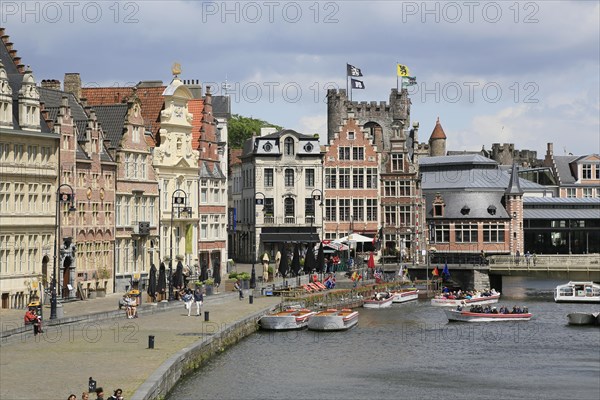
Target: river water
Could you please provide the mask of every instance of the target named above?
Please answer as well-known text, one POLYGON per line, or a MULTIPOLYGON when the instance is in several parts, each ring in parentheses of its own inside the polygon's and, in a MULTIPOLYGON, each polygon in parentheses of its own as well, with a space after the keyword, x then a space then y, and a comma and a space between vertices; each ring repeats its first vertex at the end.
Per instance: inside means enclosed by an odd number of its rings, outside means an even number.
POLYGON ((553 302, 552 289, 561 282, 513 278, 504 279, 504 292, 498 305, 527 305, 535 317, 528 322, 480 323, 448 323, 442 309, 422 300, 405 304, 395 304, 390 309, 376 310, 360 309, 359 325, 346 332, 322 333, 308 331, 276 332, 257 332, 212 360, 205 366, 178 384, 168 399, 381 399, 415 398, 432 399, 600 399, 600 329, 596 327, 575 327, 566 325, 566 315, 572 311, 600 312, 600 305, 558 304, 553 302))

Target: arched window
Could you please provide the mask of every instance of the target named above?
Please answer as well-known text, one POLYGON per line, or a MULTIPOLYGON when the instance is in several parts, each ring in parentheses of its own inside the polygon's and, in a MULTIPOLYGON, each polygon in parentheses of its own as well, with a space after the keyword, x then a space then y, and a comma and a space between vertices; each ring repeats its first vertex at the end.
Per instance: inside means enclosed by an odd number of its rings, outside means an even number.
POLYGON ((291 168, 287 168, 285 171, 285 186, 288 187, 293 187, 294 185, 294 170, 291 168))
POLYGON ((294 142, 293 138, 289 137, 287 137, 284 142, 285 155, 294 155, 294 142))
POLYGON ((286 197, 284 201, 284 207, 285 217, 294 217, 295 215, 295 202, 293 198, 290 197, 286 197))

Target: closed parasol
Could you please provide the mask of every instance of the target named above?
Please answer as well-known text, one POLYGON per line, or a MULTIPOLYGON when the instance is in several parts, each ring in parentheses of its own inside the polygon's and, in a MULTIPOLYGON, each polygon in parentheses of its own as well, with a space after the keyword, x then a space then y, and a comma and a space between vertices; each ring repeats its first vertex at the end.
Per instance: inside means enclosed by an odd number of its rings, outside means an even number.
POLYGON ((160 295, 166 292, 166 268, 164 262, 161 262, 159 269, 158 279, 157 284, 157 291, 160 295))
POLYGON ((151 266, 149 273, 149 280, 147 292, 150 297, 154 300, 156 296, 157 288, 157 278, 156 276, 157 270, 153 262, 151 266))
POLYGON ((183 287, 183 265, 181 261, 178 261, 174 278, 173 283, 174 288, 179 289, 183 287))
POLYGON ((301 269, 300 259, 299 250, 299 246, 297 243, 294 247, 292 263, 291 264, 291 269, 293 273, 295 276, 299 276, 301 269))
POLYGON ((309 249, 306 253, 304 266, 304 270, 305 274, 310 274, 315 268, 315 258, 314 253, 312 250, 312 245, 309 245, 308 248, 309 249))
POLYGON ((371 252, 369 258, 369 259, 367 264, 368 268, 375 268, 375 262, 373 252, 371 252))
POLYGON ((288 260, 285 247, 285 244, 283 244, 280 255, 281 257, 278 270, 281 276, 284 278, 286 277, 288 270, 288 260))
POLYGON ((319 246, 317 258, 316 262, 317 266, 316 265, 317 270, 319 273, 323 273, 325 269, 325 259, 324 254, 323 243, 321 242, 319 246))

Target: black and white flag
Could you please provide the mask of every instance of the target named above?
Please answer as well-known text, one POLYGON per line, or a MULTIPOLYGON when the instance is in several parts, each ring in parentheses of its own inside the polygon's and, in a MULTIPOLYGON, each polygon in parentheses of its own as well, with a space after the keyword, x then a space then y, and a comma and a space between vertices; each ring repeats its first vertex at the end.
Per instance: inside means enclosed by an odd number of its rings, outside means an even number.
POLYGON ((349 64, 347 64, 347 76, 360 77, 364 76, 363 75, 361 71, 362 70, 358 68, 349 64))
POLYGON ((365 89, 365 86, 363 82, 359 80, 355 79, 351 79, 351 89, 365 89))

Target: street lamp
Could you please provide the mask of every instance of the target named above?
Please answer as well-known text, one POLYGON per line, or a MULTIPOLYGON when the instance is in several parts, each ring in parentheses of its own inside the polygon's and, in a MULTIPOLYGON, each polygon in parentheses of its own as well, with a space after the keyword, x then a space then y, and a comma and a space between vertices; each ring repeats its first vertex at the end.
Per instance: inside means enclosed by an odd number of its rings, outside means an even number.
MULTIPOLYGON (((319 206, 322 208, 324 204, 323 201, 324 195, 323 197, 323 192, 319 189, 315 189, 311 191, 311 196, 313 200, 313 210, 311 222, 311 234, 312 232, 312 225, 316 218, 316 210, 315 203, 316 201, 320 201, 319 206), (314 194, 317 192, 319 194, 314 194)), ((321 211, 321 221, 323 221, 323 214, 321 211)), ((323 229, 321 226, 321 233, 323 229)))
MULTIPOLYGON (((253 231, 252 244, 253 242, 252 251, 253 251, 252 258, 252 267, 250 285, 251 288, 254 289, 256 288, 256 273, 255 269, 256 253, 256 210, 253 217, 253 231)), ((263 205, 263 213, 265 210, 265 194, 261 192, 255 192, 255 205, 263 205), (263 198, 256 198, 257 195, 261 195, 263 198)))
POLYGON ((50 319, 57 319, 57 262, 58 242, 58 238, 60 234, 60 203, 70 203, 69 212, 77 211, 74 206, 75 196, 73 188, 68 184, 62 184, 57 188, 56 195, 56 212, 55 216, 56 222, 56 228, 54 241, 53 272, 51 294, 51 312, 50 319), (69 189, 70 193, 60 193, 62 187, 65 187, 69 189))
POLYGON ((191 213, 192 211, 191 207, 186 206, 187 202, 187 193, 182 189, 177 189, 172 193, 171 210, 171 218, 170 247, 170 251, 169 274, 168 280, 169 284, 169 295, 168 300, 170 301, 174 300, 173 293, 173 229, 174 211, 174 207, 177 206, 178 214, 178 219, 181 212, 187 213, 191 213), (180 196, 176 196, 179 192, 180 196))

